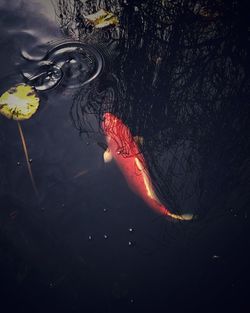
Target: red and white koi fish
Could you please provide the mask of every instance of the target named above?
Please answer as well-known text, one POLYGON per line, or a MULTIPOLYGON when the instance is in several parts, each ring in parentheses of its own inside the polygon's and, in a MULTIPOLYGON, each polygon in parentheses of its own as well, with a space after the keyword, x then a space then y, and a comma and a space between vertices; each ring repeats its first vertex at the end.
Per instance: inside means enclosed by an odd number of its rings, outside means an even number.
POLYGON ((134 139, 128 127, 117 117, 110 113, 105 113, 103 117, 102 127, 105 135, 108 147, 104 154, 104 161, 109 162, 113 157, 121 170, 129 185, 135 193, 137 193, 153 210, 159 214, 171 217, 171 218, 179 220, 191 220, 194 216, 191 214, 187 214, 179 215, 171 213, 160 201, 155 193, 149 173, 146 164, 146 162, 138 146, 137 142, 143 138, 138 137, 134 139))

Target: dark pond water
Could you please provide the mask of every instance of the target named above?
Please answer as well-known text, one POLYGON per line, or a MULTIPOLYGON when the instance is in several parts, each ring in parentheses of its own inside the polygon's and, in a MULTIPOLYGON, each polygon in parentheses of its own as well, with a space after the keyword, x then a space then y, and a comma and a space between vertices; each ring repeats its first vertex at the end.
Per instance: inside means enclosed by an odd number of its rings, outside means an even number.
POLYGON ((16 84, 26 82, 35 75, 46 72, 31 82, 37 87, 41 107, 32 118, 21 123, 27 146, 32 169, 39 193, 38 198, 32 187, 16 121, 0 116, 0 297, 2 312, 206 312, 241 312, 248 307, 249 255, 249 78, 249 12, 244 1, 144 1, 97 1, 8 1, 0 0, 0 32, 1 94, 16 84), (189 222, 171 221, 157 215, 130 189, 116 164, 103 162, 105 139, 99 126, 104 112, 111 112, 120 118, 130 129, 133 135, 143 137, 142 149, 158 198, 176 214, 193 213, 195 218, 189 222), (82 18, 102 8, 114 13, 120 20, 119 26, 97 29, 82 18), (79 56, 79 49, 68 49, 68 43, 81 40, 84 53, 79 56), (57 66, 50 79, 46 81, 48 60, 57 66))

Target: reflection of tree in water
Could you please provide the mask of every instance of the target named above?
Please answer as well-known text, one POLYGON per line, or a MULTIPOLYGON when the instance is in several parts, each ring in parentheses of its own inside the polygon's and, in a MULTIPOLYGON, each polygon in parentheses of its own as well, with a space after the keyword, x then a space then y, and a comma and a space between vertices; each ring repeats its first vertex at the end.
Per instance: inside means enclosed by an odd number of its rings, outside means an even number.
POLYGON ((104 111, 111 111, 122 119, 131 129, 133 134, 145 137, 143 150, 158 191, 170 207, 182 210, 197 208, 199 213, 204 213, 207 209, 234 206, 244 209, 247 204, 246 196, 249 185, 247 172, 249 165, 246 156, 249 146, 248 134, 249 76, 249 35, 248 14, 243 2, 239 0, 195 1, 178 0, 174 1, 116 1, 108 0, 84 1, 74 0, 69 1, 57 0, 57 12, 61 27, 66 34, 93 43, 102 43, 108 47, 112 56, 112 65, 103 78, 76 94, 72 110, 72 115, 77 127, 83 132, 89 133, 88 117, 90 112, 101 118, 104 111), (95 29, 84 21, 83 15, 94 13, 101 8, 114 12, 119 17, 120 26, 115 28, 95 29))

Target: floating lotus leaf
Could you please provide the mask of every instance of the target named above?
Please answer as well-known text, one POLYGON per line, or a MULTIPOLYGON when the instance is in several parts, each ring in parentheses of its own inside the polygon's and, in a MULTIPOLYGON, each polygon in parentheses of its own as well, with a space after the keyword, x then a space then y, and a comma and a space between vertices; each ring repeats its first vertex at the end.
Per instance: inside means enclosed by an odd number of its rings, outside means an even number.
POLYGON ((106 11, 102 9, 97 12, 93 14, 84 17, 96 28, 103 28, 109 26, 114 26, 118 25, 119 21, 117 17, 111 12, 106 11))
POLYGON ((19 85, 12 87, 7 91, 0 97, 0 113, 9 119, 13 119, 19 121, 29 119, 37 110, 39 106, 39 102, 40 100, 34 88, 28 85, 23 84, 19 84, 19 85))

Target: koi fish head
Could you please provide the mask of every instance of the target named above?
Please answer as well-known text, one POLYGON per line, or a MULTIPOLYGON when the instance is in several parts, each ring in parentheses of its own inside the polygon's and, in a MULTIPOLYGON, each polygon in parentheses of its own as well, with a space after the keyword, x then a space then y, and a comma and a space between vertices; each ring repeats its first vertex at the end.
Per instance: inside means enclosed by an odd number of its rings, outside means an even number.
POLYGON ((108 145, 110 150, 111 150, 112 154, 118 154, 126 158, 129 157, 133 157, 136 155, 141 154, 138 147, 129 129, 121 120, 111 113, 105 113, 103 117, 103 121, 102 126, 106 139, 108 145))

